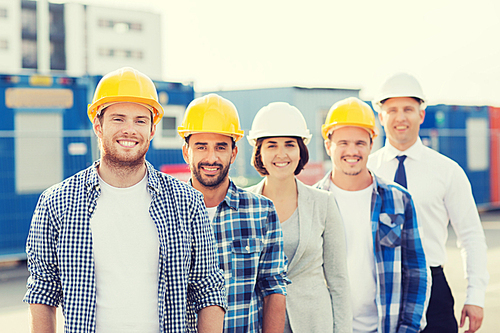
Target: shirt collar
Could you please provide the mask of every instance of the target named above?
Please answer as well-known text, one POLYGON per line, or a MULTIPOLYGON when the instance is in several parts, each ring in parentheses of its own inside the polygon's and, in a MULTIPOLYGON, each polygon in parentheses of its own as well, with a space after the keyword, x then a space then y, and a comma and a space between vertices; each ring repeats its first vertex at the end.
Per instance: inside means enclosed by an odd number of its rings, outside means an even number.
POLYGON ((153 190, 153 191, 157 193, 159 192, 160 184, 160 179, 154 168, 152 164, 151 164, 147 161, 145 161, 147 169, 148 179, 148 188, 153 190))
POLYGON ((99 184, 99 178, 98 174, 97 169, 100 164, 100 160, 96 160, 93 164, 89 169, 85 183, 88 191, 90 191, 96 188, 99 184))
MULTIPOLYGON (((322 190, 331 191, 332 187, 337 187, 333 182, 331 177, 332 173, 332 171, 331 171, 327 174, 328 178, 323 178, 323 185, 321 188, 322 190)), ((372 182, 371 186, 374 192, 378 194, 378 189, 379 179, 374 173, 374 172, 369 169, 370 176, 372 177, 372 182)))
MULTIPOLYGON (((229 186, 225 197, 221 203, 224 202, 231 208, 235 210, 238 210, 239 206, 239 194, 238 189, 234 183, 232 181, 230 177, 229 179, 229 186)), ((194 188, 192 182, 192 178, 190 178, 188 182, 189 185, 194 188)))
MULTIPOLYGON (((99 182, 99 178, 97 169, 100 164, 100 160, 96 160, 90 168, 86 181, 86 185, 88 190, 90 191, 97 188, 98 189, 99 182)), ((155 171, 154 167, 147 161, 145 161, 147 169, 148 179, 148 188, 152 189, 155 192, 159 192, 159 178, 155 171)))
POLYGON ((224 202, 232 209, 237 211, 239 208, 239 194, 238 189, 231 179, 229 179, 230 183, 225 197, 223 201, 224 202))
POLYGON ((371 174, 373 180, 372 184, 373 188, 373 192, 377 195, 379 195, 379 190, 380 180, 378 176, 376 176, 374 172, 370 170, 370 174, 371 174))
POLYGON ((409 159, 419 160, 423 152, 424 146, 419 136, 416 142, 412 146, 405 150, 401 151, 396 148, 392 145, 390 143, 388 139, 386 139, 385 148, 384 160, 387 161, 391 160, 401 155, 406 155, 409 159))

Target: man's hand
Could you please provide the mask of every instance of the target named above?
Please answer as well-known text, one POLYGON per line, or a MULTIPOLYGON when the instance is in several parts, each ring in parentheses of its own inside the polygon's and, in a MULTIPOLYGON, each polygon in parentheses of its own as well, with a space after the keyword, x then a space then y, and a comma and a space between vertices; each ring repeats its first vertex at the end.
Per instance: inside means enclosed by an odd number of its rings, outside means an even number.
POLYGON ((469 329, 463 333, 473 333, 477 331, 480 327, 482 323, 483 317, 484 315, 483 308, 478 306, 473 305, 465 304, 462 311, 461 316, 460 325, 461 329, 465 325, 466 317, 469 317, 469 329))

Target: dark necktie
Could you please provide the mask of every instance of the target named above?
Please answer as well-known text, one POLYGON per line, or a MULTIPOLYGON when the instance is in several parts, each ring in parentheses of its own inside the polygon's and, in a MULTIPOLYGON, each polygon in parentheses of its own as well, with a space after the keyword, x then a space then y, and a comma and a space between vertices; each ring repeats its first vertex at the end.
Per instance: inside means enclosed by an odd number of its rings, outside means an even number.
POLYGON ((404 164, 404 162, 407 156, 405 155, 395 157, 398 159, 399 163, 395 176, 394 181, 399 184, 405 188, 407 188, 407 182, 405 169, 404 164))

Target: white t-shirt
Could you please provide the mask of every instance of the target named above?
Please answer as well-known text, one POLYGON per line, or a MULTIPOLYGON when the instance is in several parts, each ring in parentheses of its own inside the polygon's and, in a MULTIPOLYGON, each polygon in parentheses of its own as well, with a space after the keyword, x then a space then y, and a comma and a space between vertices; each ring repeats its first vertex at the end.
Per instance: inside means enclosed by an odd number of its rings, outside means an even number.
POLYGON ((91 221, 97 297, 96 302, 96 333, 159 333, 158 292, 159 243, 157 229, 149 214, 151 196, 147 189, 147 174, 142 181, 132 187, 124 188, 118 188, 108 185, 99 177, 101 194, 97 202, 96 209, 91 221))
POLYGON ((207 210, 210 222, 211 220, 212 222, 214 218, 216 213, 217 209, 218 206, 214 206, 216 207, 211 207, 207 208, 207 210))
POLYGON ((371 220, 371 201, 373 189, 373 185, 359 191, 345 191, 336 186, 332 183, 329 190, 334 193, 343 220, 346 237, 347 259, 348 271, 351 289, 351 300, 353 315, 353 333, 361 333, 376 332, 378 323, 378 314, 375 300, 377 291, 376 276, 371 220))

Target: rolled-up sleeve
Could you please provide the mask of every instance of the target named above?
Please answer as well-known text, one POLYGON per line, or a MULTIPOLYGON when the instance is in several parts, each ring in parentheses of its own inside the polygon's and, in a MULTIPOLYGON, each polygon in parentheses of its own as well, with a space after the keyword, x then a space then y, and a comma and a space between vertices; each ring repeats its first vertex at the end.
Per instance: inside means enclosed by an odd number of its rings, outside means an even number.
POLYGON ((287 268, 287 259, 284 253, 283 235, 278 217, 273 204, 270 201, 267 210, 267 214, 266 233, 263 242, 263 251, 260 257, 259 263, 257 283, 263 297, 276 293, 286 295, 286 285, 291 283, 286 274, 287 268))
POLYGON ((196 312, 206 307, 214 305, 227 309, 224 277, 222 271, 219 267, 219 262, 213 232, 209 222, 207 213, 201 197, 197 199, 194 204, 192 219, 192 226, 193 248, 192 263, 189 281, 188 297, 189 301, 193 303, 196 312))
POLYGON ((27 261, 30 276, 27 283, 27 291, 23 301, 30 304, 44 304, 52 306, 59 306, 62 296, 62 289, 58 265, 57 248, 58 231, 53 214, 51 212, 49 204, 49 198, 45 192, 41 196, 38 202, 32 218, 30 229, 26 245, 27 261))

